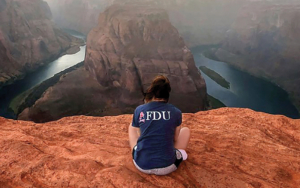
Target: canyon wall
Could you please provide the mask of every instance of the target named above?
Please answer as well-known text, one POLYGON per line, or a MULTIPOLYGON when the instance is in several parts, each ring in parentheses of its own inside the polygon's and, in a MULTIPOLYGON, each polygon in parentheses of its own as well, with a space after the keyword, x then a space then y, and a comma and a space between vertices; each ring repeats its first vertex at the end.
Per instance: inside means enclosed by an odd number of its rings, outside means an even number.
POLYGON ((164 2, 163 6, 169 13, 172 24, 177 28, 179 32, 186 42, 189 47, 194 47, 200 45, 205 45, 218 44, 222 42, 226 36, 226 32, 234 22, 238 14, 238 11, 246 4, 251 0, 169 0, 167 1, 157 1, 156 5, 160 6, 164 2))
POLYGON ((1 0, 0 3, 0 79, 0 86, 8 82, 13 81, 19 77, 24 75, 28 72, 33 70, 44 64, 48 61, 52 60, 68 49, 79 44, 83 44, 83 41, 77 39, 65 33, 56 27, 54 25, 51 20, 51 12, 49 7, 46 2, 39 0, 1 0))
POLYGON ((264 77, 278 84, 287 91, 288 91, 299 110, 300 108, 300 68, 300 57, 299 53, 300 49, 300 26, 299 22, 300 16, 300 3, 291 1, 292 2, 275 1, 277 2, 256 2, 248 5, 241 10, 238 18, 231 28, 227 33, 226 39, 221 48, 215 51, 216 58, 222 61, 227 62, 258 77, 264 77))
POLYGON ((133 163, 128 141, 128 127, 132 120, 132 115, 125 115, 114 117, 91 117, 81 116, 64 118, 60 120, 43 124, 37 124, 30 122, 8 120, 0 117, 0 187, 10 188, 15 187, 109 187, 128 187, 132 188, 145 187, 175 187, 182 188, 186 187, 197 188, 203 187, 212 188, 299 188, 300 182, 300 120, 293 120, 283 116, 278 116, 257 112, 247 109, 221 108, 221 109, 191 114, 183 114, 183 126, 191 128, 191 137, 190 142, 186 150, 188 154, 188 159, 182 163, 176 171, 166 176, 158 176, 143 174, 136 169, 133 163))
POLYGON ((172 96, 171 101, 176 104, 180 104, 184 111, 195 111, 205 109, 206 89, 205 81, 196 67, 192 54, 185 44, 175 27, 173 27, 169 21, 168 14, 162 9, 146 5, 137 5, 127 4, 125 5, 113 5, 102 14, 100 16, 98 26, 90 32, 87 41, 87 48, 85 62, 85 66, 96 80, 104 87, 121 87, 124 91, 120 97, 120 100, 125 102, 129 98, 134 98, 136 92, 142 89, 145 91, 155 76, 162 74, 167 75, 171 83, 172 91, 172 96), (193 99, 195 105, 191 104, 183 104, 188 103, 189 99, 193 99))
POLYGON ((113 4, 114 0, 45 0, 49 5, 52 11, 53 15, 53 20, 59 27, 74 30, 82 33, 86 35, 88 34, 90 30, 96 26, 98 21, 99 13, 105 10, 109 6, 113 4))
MULTIPOLYGON (((200 45, 213 44, 218 44, 224 39, 226 32, 234 21, 238 12, 238 10, 250 0, 202 0, 139 0, 137 2, 146 2, 159 7, 163 8, 168 11, 172 24, 177 28, 189 47, 200 45)), ((105 10, 109 6, 114 3, 119 4, 123 4, 129 2, 136 2, 137 0, 106 0, 99 1, 81 0, 82 1, 74 0, 47 0, 53 13, 54 20, 60 27, 67 28, 82 32, 87 35, 90 30, 97 24, 99 13, 105 10)))
POLYGON ((59 82, 55 85, 47 90, 41 98, 37 100, 33 106, 27 108, 19 115, 19 119, 30 120, 41 122, 54 120, 66 116, 77 114, 100 115, 116 115, 124 113, 132 113, 135 108, 143 102, 141 92, 142 88, 145 91, 155 76, 162 74, 168 76, 172 89, 170 102, 178 107, 184 112, 195 112, 206 109, 207 103, 206 84, 200 73, 196 67, 192 54, 185 44, 175 27, 170 23, 167 12, 162 9, 147 4, 133 3, 122 5, 114 5, 110 7, 100 15, 98 25, 89 34, 87 40, 87 47, 85 61, 85 69, 80 68, 61 77, 59 82))

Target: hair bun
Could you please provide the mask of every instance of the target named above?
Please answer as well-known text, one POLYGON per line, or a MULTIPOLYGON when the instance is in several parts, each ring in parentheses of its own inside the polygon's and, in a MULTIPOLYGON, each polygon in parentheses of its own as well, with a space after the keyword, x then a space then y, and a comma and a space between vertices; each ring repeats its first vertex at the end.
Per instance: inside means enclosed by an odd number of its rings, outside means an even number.
POLYGON ((144 100, 149 101, 153 99, 154 97, 158 99, 165 99, 167 102, 169 99, 169 93, 171 92, 171 88, 169 80, 166 76, 160 75, 161 76, 157 76, 152 82, 150 86, 147 90, 145 94, 142 90, 142 92, 144 96, 144 100))

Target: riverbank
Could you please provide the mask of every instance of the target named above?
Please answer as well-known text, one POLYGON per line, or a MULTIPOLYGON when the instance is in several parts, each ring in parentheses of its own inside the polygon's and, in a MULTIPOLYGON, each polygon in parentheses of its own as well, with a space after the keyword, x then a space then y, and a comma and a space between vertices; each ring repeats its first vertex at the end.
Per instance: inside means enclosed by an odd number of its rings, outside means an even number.
POLYGON ((18 116, 18 114, 28 107, 31 107, 43 94, 46 90, 56 84, 60 79, 60 77, 83 66, 84 66, 84 62, 83 62, 78 63, 78 64, 56 74, 52 77, 31 89, 24 92, 13 99, 9 105, 9 108, 14 111, 15 115, 18 116))
MULTIPOLYGON (((222 53, 222 50, 220 50, 220 46, 216 46, 212 47, 208 46, 206 49, 202 48, 204 49, 202 54, 207 58, 213 60, 226 63, 238 70, 245 72, 253 76, 266 81, 270 82, 275 85, 279 87, 287 92, 289 96, 289 99, 294 105, 297 109, 298 113, 300 113, 300 105, 299 96, 290 90, 292 89, 290 88, 277 82, 275 79, 261 71, 256 71, 248 70, 247 67, 246 67, 242 65, 246 63, 233 63, 230 61, 225 59, 239 59, 234 61, 237 62, 247 62, 247 60, 236 57, 227 58, 223 58, 222 60, 215 54, 218 53, 222 53)), ((236 56, 233 54, 227 54, 227 56, 236 56)))
POLYGON ((26 73, 19 77, 15 78, 8 83, 2 85, 0 89, 0 116, 7 118, 16 119, 17 104, 26 96, 26 92, 30 92, 31 89, 40 84, 44 81, 52 77, 56 74, 81 62, 84 60, 86 48, 85 44, 85 40, 86 36, 74 31, 64 31, 72 36, 73 43, 65 50, 56 56, 52 56, 47 62, 45 61, 42 66, 38 66, 33 70, 26 73), (20 99, 16 99, 17 96, 20 99), (23 96, 19 96, 22 94, 23 96))
POLYGON ((226 89, 230 89, 230 83, 219 74, 213 70, 210 69, 205 66, 200 66, 199 69, 203 72, 218 84, 226 89))
POLYGON ((299 112, 291 99, 291 95, 277 85, 267 79, 258 77, 241 70, 225 62, 218 61, 211 59, 213 54, 209 54, 209 49, 218 48, 218 45, 210 45, 206 46, 199 46, 196 48, 191 49, 194 56, 195 62, 197 67, 204 66, 216 72, 227 81, 231 84, 229 90, 221 86, 199 68, 199 70, 206 81, 207 87, 207 93, 222 102, 228 107, 234 107, 249 108, 258 111, 274 114, 281 114, 293 118, 300 118, 299 112))
POLYGON ((1 82, 0 80, 0 89, 6 86, 10 85, 19 80, 21 80, 25 78, 26 76, 27 75, 32 73, 45 66, 46 66, 57 59, 65 55, 70 55, 78 53, 80 50, 80 46, 84 46, 86 41, 81 38, 76 37, 76 38, 71 44, 68 48, 61 50, 61 52, 59 54, 51 56, 50 58, 43 61, 39 63, 38 62, 39 66, 34 67, 30 69, 26 69, 17 76, 11 78, 4 82, 5 81, 1 82))
POLYGON ((206 96, 208 97, 208 99, 210 106, 209 110, 214 109, 216 109, 226 107, 226 105, 219 100, 210 95, 206 96))

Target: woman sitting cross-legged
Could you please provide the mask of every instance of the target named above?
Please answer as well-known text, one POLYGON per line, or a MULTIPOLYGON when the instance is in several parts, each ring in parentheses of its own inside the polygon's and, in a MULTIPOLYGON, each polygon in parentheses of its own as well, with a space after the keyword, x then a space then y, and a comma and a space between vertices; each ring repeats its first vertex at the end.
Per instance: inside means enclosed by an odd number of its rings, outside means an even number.
POLYGON ((132 122, 129 127, 129 139, 131 150, 132 148, 133 161, 136 168, 142 172, 149 174, 164 175, 168 174, 176 170, 181 162, 187 158, 185 150, 188 144, 190 136, 190 131, 187 127, 181 128, 182 118, 182 114, 180 110, 168 102, 171 89, 170 83, 167 77, 163 76, 157 76, 153 81, 151 85, 144 94, 144 104, 136 108, 132 122))

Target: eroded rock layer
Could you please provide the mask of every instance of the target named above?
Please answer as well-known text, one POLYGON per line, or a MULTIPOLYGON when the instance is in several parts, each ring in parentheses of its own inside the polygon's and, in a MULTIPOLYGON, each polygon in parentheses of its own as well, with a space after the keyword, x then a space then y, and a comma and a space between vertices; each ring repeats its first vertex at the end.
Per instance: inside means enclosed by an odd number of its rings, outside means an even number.
POLYGON ((235 109, 224 108, 216 110, 183 115, 183 125, 191 128, 191 140, 187 149, 188 159, 181 164, 178 170, 167 176, 161 176, 147 175, 140 172, 133 165, 128 142, 128 126, 132 119, 132 115, 99 118, 82 116, 65 118, 58 121, 42 124, 37 124, 30 122, 7 120, 0 117, 0 187, 10 188, 15 187, 176 187, 239 188, 252 187, 257 188, 261 187, 270 188, 298 188, 300 183, 300 120, 294 120, 281 116, 276 116, 245 109, 235 109))
POLYGON ((46 2, 39 0, 1 0, 0 3, 0 86, 8 81, 12 81, 25 74, 29 71, 31 71, 57 57, 63 52, 75 45, 83 44, 83 42, 63 32, 54 26, 51 20, 51 12, 46 2))

